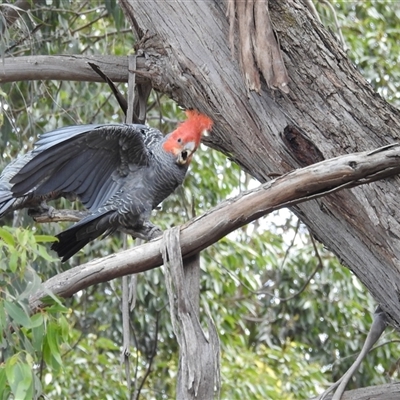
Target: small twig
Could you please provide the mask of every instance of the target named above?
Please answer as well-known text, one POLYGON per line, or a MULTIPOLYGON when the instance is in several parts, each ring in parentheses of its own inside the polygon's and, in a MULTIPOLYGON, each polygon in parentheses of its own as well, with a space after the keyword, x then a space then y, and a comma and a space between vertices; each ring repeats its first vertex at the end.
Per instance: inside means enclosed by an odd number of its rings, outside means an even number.
POLYGON ((86 36, 86 38, 91 39, 96 39, 96 40, 108 38, 112 36, 119 35, 127 33, 132 33, 132 32, 131 28, 127 28, 125 29, 119 30, 106 33, 102 35, 90 35, 86 36))
MULTIPOLYGON (((331 365, 334 366, 338 365, 344 361, 348 359, 353 358, 359 355, 359 352, 356 352, 349 355, 342 357, 341 358, 334 361, 331 365)), ((395 343, 400 343, 400 339, 394 339, 382 343, 373 347, 370 351, 369 353, 373 352, 373 351, 390 344, 395 343)))
POLYGON ((110 93, 106 98, 102 104, 98 107, 97 108, 96 112, 92 115, 90 122, 91 123, 93 123, 100 112, 103 111, 103 107, 107 104, 109 103, 110 99, 113 95, 113 93, 110 93))
MULTIPOLYGON (((278 298, 280 302, 287 302, 291 300, 299 295, 304 292, 308 285, 320 268, 322 268, 322 263, 318 262, 317 266, 316 267, 311 274, 306 280, 298 291, 292 295, 285 298, 278 298)), ((317 257, 320 259, 318 255, 317 257)), ((274 296, 275 298, 277 297, 275 296, 274 296)))
POLYGON ((62 354, 62 358, 63 358, 69 353, 76 348, 81 341, 84 337, 84 332, 81 332, 78 339, 76 340, 74 344, 69 347, 67 351, 66 351, 62 354))
POLYGON ((295 229, 295 231, 291 242, 288 247, 286 251, 283 259, 279 269, 283 269, 284 266, 291 249, 294 245, 299 229, 301 222, 299 218, 298 220, 295 229))
POLYGON ((350 380, 369 353, 372 347, 379 339, 387 326, 387 322, 386 316, 379 305, 374 313, 373 321, 364 343, 362 348, 358 356, 354 362, 341 378, 322 393, 318 398, 318 400, 323 400, 330 392, 335 391, 331 400, 339 400, 341 399, 347 385, 350 380))
POLYGON ((15 48, 19 46, 26 40, 32 36, 43 27, 45 23, 41 23, 37 25, 32 29, 32 30, 23 37, 16 42, 12 45, 5 49, 5 53, 7 54, 9 53, 15 48))
MULTIPOLYGON (((239 284, 248 290, 251 294, 259 296, 261 294, 268 295, 279 300, 281 302, 286 302, 291 300, 297 296, 304 292, 310 282, 318 271, 319 269, 323 267, 323 263, 314 239, 310 234, 311 240, 314 248, 315 254, 318 260, 317 266, 305 281, 299 290, 295 293, 285 298, 278 297, 273 293, 262 289, 254 291, 249 287, 242 282, 237 276, 233 274, 225 267, 217 261, 213 260, 218 264, 230 274, 235 277, 239 284)), ((297 235, 298 230, 301 222, 302 221, 298 220, 294 237, 288 249, 289 250, 294 245, 294 241, 297 235)), ((284 260, 280 266, 283 266, 288 254, 288 250, 285 254, 284 260)))
POLYGON ((341 43, 344 51, 346 51, 350 48, 347 45, 343 36, 339 22, 337 18, 337 14, 335 9, 331 3, 327 0, 319 0, 319 2, 327 6, 330 10, 333 16, 336 27, 339 37, 341 43))
POLYGON ((318 271, 320 269, 323 267, 322 261, 316 246, 313 239, 312 240, 312 241, 316 254, 318 261, 317 265, 313 271, 305 281, 299 290, 293 294, 289 296, 284 298, 278 297, 274 294, 270 292, 261 290, 258 294, 263 294, 268 295, 280 301, 281 302, 287 302, 291 300, 299 295, 304 292, 310 282, 318 271))
MULTIPOLYGON (((131 388, 130 365, 130 323, 129 325, 130 317, 129 309, 128 290, 128 276, 122 276, 122 311, 123 333, 123 346, 121 354, 121 362, 123 362, 125 366, 125 372, 127 384, 128 393, 131 393, 131 388)), ((124 235, 124 242, 126 242, 126 235, 124 235)))
POLYGON ((321 20, 318 13, 312 0, 304 0, 305 3, 307 7, 311 13, 317 20, 317 21, 321 23, 321 20))
POLYGON ((101 8, 105 10, 105 6, 98 5, 100 6, 95 8, 83 11, 82 8, 89 2, 84 2, 83 6, 79 9, 75 11, 75 10, 52 7, 40 7, 40 11, 45 11, 57 13, 71 14, 78 17, 82 15, 86 15, 94 12, 97 13, 101 8))
MULTIPOLYGON (((68 26, 71 27, 80 16, 80 15, 84 13, 83 9, 86 7, 90 0, 86 0, 88 1, 83 1, 80 5, 80 6, 76 12, 77 13, 73 15, 72 19, 68 21, 68 26)), ((94 10, 89 10, 92 11, 96 11, 94 10)), ((105 6, 102 7, 105 8, 105 6)))
POLYGON ((371 352, 381 347, 383 347, 390 344, 395 343, 400 343, 400 339, 392 339, 394 340, 390 340, 382 343, 373 347, 370 351, 371 352))
MULTIPOLYGON (((104 80, 109 86, 117 101, 125 115, 127 115, 128 105, 128 104, 125 98, 111 79, 102 71, 101 70, 99 66, 94 63, 88 62, 88 65, 100 76, 104 79, 104 80)), ((133 118, 132 121, 133 123, 133 118)))
POLYGON ((44 362, 44 357, 42 353, 40 361, 39 376, 39 381, 42 382, 44 367, 45 367, 44 362))
POLYGON ((135 370, 134 377, 134 386, 133 393, 137 392, 138 379, 139 365, 139 357, 140 355, 138 345, 139 347, 138 342, 136 334, 134 325, 132 323, 131 319, 129 319, 130 331, 131 331, 134 343, 136 354, 135 370))
POLYGON ((89 214, 89 211, 61 210, 54 210, 49 214, 46 210, 42 213, 36 214, 31 214, 31 215, 35 222, 39 223, 60 222, 70 221, 71 222, 77 222, 89 214))
MULTIPOLYGON (((122 301, 121 306, 123 329, 123 346, 121 354, 121 363, 123 362, 125 366, 125 373, 127 384, 128 393, 131 394, 131 386, 130 363, 130 322, 129 301, 128 280, 128 276, 122 276, 122 301)), ((123 233, 123 249, 127 249, 127 235, 123 233)))
POLYGON ((81 26, 82 27, 76 28, 77 29, 71 31, 71 34, 72 36, 76 33, 92 25, 101 19, 107 16, 108 15, 108 11, 105 10, 103 13, 96 18, 92 20, 86 24, 81 26))
MULTIPOLYGON (((236 279, 239 284, 249 291, 251 295, 257 295, 255 296, 263 295, 267 295, 276 299, 282 302, 286 302, 291 300, 302 293, 305 290, 309 283, 311 281, 322 265, 321 259, 318 253, 317 257, 319 260, 317 266, 306 280, 302 286, 297 292, 290 296, 285 298, 278 297, 274 293, 260 289, 256 291, 253 290, 245 284, 235 275, 225 267, 217 261, 213 260, 230 274, 230 275, 236 279)), ((244 296, 237 297, 233 300, 240 300, 245 299, 250 297, 250 295, 244 296)))
POLYGON ((157 350, 158 339, 159 325, 159 316, 160 312, 158 309, 156 317, 155 333, 154 344, 153 348, 148 365, 148 367, 139 387, 137 392, 133 398, 136 400, 139 400, 140 393, 143 387, 146 380, 150 374, 151 373, 151 369, 157 350))

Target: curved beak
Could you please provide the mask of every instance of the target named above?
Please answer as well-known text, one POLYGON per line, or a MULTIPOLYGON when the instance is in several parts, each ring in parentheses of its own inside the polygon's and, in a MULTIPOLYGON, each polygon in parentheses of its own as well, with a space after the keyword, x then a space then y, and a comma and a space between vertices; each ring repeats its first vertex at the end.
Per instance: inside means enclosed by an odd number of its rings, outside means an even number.
POLYGON ((183 165, 188 164, 191 160, 192 154, 195 152, 196 148, 196 143, 194 142, 187 142, 183 147, 179 154, 178 153, 177 162, 178 164, 183 165))

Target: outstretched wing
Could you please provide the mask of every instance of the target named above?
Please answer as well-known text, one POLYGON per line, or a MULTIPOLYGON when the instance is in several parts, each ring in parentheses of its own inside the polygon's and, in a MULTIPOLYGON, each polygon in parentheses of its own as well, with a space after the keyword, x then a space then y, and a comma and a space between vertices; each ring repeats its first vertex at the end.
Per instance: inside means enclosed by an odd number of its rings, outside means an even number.
POLYGON ((13 206, 20 201, 20 199, 16 199, 11 191, 12 183, 11 185, 10 180, 17 174, 19 170, 33 158, 32 152, 30 152, 16 159, 6 166, 0 175, 0 219, 10 210, 14 210, 13 206))
POLYGON ((127 124, 107 124, 105 125, 88 125, 65 127, 42 135, 36 144, 36 148, 32 152, 32 157, 10 181, 13 185, 11 189, 15 197, 20 197, 32 192, 36 195, 44 195, 54 191, 59 191, 65 193, 75 193, 88 209, 96 209, 106 201, 120 188, 127 174, 149 164, 149 145, 164 138, 160 132, 145 125, 127 124))

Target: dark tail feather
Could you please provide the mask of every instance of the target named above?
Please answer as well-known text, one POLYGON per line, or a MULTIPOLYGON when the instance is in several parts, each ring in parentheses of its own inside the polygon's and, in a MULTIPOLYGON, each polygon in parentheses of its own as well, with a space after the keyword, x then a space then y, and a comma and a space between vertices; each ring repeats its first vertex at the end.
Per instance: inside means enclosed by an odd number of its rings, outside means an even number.
POLYGON ((58 256, 62 258, 62 262, 65 262, 91 241, 105 233, 110 233, 109 212, 105 214, 95 215, 90 215, 66 230, 56 236, 59 240, 58 242, 54 242, 51 249, 57 252, 58 256))

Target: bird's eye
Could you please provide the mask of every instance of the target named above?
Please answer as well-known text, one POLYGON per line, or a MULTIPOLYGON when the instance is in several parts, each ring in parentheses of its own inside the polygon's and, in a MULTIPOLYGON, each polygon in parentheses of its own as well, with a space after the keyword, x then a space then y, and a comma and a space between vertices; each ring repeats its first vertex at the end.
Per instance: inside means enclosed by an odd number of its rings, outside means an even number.
POLYGON ((178 143, 181 143, 182 141, 181 137, 180 139, 179 137, 177 140, 178 143))

